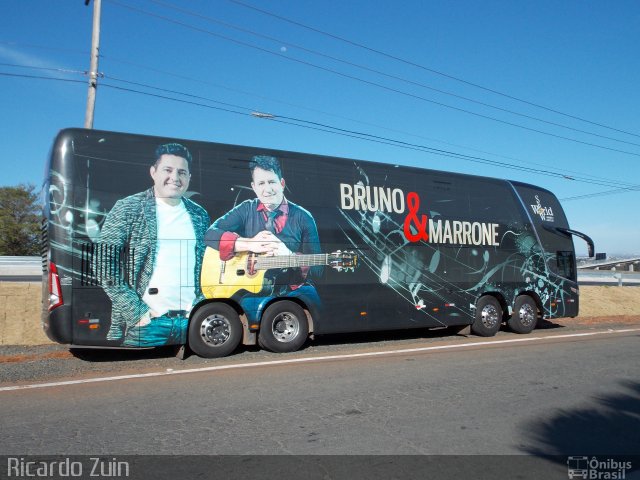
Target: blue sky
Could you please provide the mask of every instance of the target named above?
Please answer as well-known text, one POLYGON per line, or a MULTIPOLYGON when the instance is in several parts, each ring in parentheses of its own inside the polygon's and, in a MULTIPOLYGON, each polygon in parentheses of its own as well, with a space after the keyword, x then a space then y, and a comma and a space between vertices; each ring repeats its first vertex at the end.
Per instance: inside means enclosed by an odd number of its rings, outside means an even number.
MULTIPOLYGON (((103 0, 100 71, 105 75, 98 90, 94 128, 281 149, 424 167, 525 181, 552 190, 561 200, 572 227, 593 236, 598 252, 640 254, 640 65, 637 48, 640 43, 640 3, 633 1, 462 1, 458 2, 330 0, 320 2, 284 0, 192 0, 103 0), (473 161, 357 139, 249 116, 255 110, 475 157, 473 161), (590 196, 624 187, 632 189, 613 194, 590 196), (187 103, 163 99, 157 95, 193 102, 187 103), (517 167, 496 166, 497 161, 517 167)), ((40 184, 51 141, 59 129, 84 125, 87 89, 82 71, 88 70, 93 6, 86 7, 83 0, 4 0, 0 24, 1 139, 6 151, 1 185, 40 184), (60 80, 33 79, 14 75, 46 76, 60 80)), ((575 241, 579 253, 587 252, 582 241, 575 241)))

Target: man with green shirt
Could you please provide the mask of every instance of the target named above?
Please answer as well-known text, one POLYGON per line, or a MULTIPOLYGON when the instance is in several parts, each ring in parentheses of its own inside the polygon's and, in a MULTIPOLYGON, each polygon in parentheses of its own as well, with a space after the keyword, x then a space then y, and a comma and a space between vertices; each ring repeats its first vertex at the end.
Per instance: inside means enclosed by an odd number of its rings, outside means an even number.
POLYGON ((202 297, 200 286, 200 272, 204 250, 203 238, 211 220, 203 207, 184 197, 190 182, 191 155, 187 148, 177 143, 159 145, 156 151, 154 164, 149 168, 153 184, 150 189, 119 200, 109 212, 101 229, 99 243, 108 246, 101 251, 108 252, 98 259, 101 284, 112 302, 112 319, 106 340, 119 341, 124 346, 144 347, 185 343, 189 311, 202 297))

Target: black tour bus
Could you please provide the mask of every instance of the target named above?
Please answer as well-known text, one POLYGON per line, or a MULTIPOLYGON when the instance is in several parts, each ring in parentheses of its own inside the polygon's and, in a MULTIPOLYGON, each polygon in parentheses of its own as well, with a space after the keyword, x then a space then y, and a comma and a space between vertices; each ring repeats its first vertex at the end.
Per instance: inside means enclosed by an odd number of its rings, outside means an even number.
POLYGON ((43 326, 50 340, 75 346, 143 348, 164 345, 186 345, 201 357, 228 356, 242 343, 282 353, 299 349, 311 335, 417 328, 448 328, 455 331, 470 325, 474 335, 493 336, 504 322, 515 333, 530 333, 540 318, 576 317, 579 303, 573 235, 586 240, 591 255, 594 243, 584 234, 571 230, 558 199, 548 190, 520 182, 371 162, 257 148, 82 129, 66 129, 55 138, 46 172, 43 232, 44 291, 43 326))

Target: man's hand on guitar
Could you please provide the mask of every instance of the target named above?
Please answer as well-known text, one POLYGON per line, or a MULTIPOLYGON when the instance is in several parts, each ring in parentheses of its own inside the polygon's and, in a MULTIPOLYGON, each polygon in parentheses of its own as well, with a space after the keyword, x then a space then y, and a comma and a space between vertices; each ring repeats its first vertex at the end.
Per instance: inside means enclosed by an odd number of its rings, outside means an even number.
POLYGON ((235 249, 236 252, 249 252, 266 254, 271 256, 280 255, 291 255, 292 253, 281 240, 276 237, 273 233, 265 230, 260 232, 251 238, 239 238, 236 240, 235 249))

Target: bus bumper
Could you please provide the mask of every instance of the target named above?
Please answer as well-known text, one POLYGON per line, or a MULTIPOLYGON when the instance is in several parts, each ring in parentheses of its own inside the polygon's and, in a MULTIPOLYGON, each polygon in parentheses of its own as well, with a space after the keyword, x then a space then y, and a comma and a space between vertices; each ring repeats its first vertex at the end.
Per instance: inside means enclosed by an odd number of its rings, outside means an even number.
POLYGON ((45 333, 49 339, 55 342, 63 344, 72 344, 71 313, 71 306, 63 305, 50 312, 46 311, 43 314, 43 328, 45 333))

